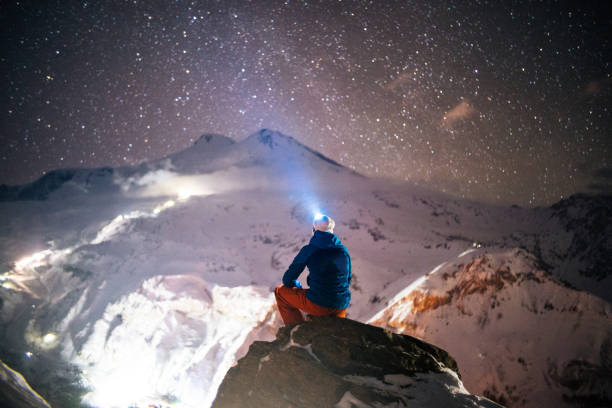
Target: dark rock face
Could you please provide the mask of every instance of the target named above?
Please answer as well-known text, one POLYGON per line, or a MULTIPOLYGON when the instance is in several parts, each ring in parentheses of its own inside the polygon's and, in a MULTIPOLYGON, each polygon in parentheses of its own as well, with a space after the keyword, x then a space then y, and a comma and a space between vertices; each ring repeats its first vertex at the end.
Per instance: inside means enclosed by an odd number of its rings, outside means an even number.
POLYGON ((19 408, 52 408, 49 404, 32 389, 21 375, 7 366, 0 360, 0 404, 2 407, 19 408))
POLYGON ((111 183, 115 169, 108 167, 93 169, 65 169, 53 170, 31 183, 16 186, 0 185, 0 202, 21 201, 42 201, 47 200, 52 193, 58 190, 67 183, 77 180, 81 187, 86 188, 95 183, 100 183, 100 180, 106 180, 106 184, 111 183))
POLYGON ((584 264, 580 266, 579 274, 600 281, 612 275, 612 195, 601 195, 593 196, 581 194, 576 194, 567 199, 560 202, 551 207, 554 212, 551 218, 560 223, 568 233, 572 233, 571 242, 564 255, 567 260, 578 260, 584 264))
POLYGON ((478 407, 498 407, 499 405, 467 393, 458 378, 456 361, 443 350, 409 336, 394 334, 383 329, 347 319, 320 317, 299 325, 291 325, 281 328, 274 342, 254 342, 246 356, 230 369, 219 389, 213 408, 238 407, 342 407, 407 406, 411 401, 421 406, 478 407))
POLYGON ((12 186, 0 185, 0 201, 38 200, 46 200, 50 193, 58 189, 65 183, 71 180, 76 175, 76 170, 66 169, 50 171, 34 182, 21 186, 12 186))

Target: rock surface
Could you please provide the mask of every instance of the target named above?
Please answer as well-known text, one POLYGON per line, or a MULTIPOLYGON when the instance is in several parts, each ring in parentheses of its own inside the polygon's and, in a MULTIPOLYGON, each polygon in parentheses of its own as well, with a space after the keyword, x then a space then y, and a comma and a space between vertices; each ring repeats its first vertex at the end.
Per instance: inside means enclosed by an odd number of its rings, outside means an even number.
POLYGON ((455 356, 464 373, 462 380, 469 389, 509 407, 559 408, 612 406, 612 365, 610 361, 612 346, 612 308, 609 303, 587 292, 576 290, 560 282, 558 278, 542 269, 537 257, 521 248, 507 251, 481 254, 471 259, 467 256, 452 263, 444 264, 397 295, 387 308, 372 318, 368 323, 400 333, 419 337, 440 345, 455 356))
POLYGON ((52 408, 49 404, 32 389, 22 375, 13 370, 0 360, 0 404, 2 407, 19 408, 52 408))
POLYGON ((456 361, 443 350, 409 336, 394 334, 386 330, 347 319, 323 317, 302 324, 285 326, 278 331, 276 340, 272 342, 254 342, 246 356, 230 369, 219 389, 216 399, 213 404, 213 408, 236 407, 389 407, 417 406, 426 407, 500 407, 487 399, 469 394, 460 381, 456 361))

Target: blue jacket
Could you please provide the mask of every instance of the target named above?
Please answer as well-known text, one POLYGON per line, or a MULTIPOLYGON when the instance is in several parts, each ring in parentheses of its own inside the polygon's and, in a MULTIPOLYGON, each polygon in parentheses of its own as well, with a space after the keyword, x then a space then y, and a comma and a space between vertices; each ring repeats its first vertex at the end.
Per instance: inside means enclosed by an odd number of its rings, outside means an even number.
POLYGON ((309 287, 306 291, 306 295, 309 300, 318 305, 334 309, 346 309, 350 302, 351 262, 349 252, 336 235, 332 233, 316 230, 308 245, 301 249, 283 276, 283 285, 287 287, 295 286, 294 282, 307 266, 309 271, 307 282, 309 287))

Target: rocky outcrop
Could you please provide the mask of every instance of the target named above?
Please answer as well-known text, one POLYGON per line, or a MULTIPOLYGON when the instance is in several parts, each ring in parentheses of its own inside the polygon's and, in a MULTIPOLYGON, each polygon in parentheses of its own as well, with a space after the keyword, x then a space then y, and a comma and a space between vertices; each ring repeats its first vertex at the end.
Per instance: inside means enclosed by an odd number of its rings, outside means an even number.
MULTIPOLYGON (((562 274, 568 270, 596 281, 601 281, 612 276, 612 221, 612 195, 593 195, 577 194, 552 206, 553 213, 550 219, 550 223, 558 223, 569 234, 570 240, 547 251, 543 251, 542 255, 547 262, 558 267, 562 274)), ((610 296, 601 296, 610 301, 610 296)), ((548 236, 544 236, 541 240, 547 240, 548 236)))
POLYGON ((19 408, 52 408, 49 404, 33 390, 21 374, 8 367, 4 362, 0 361, 0 404, 2 407, 19 408))
POLYGON ((213 404, 213 408, 238 407, 340 407, 400 407, 409 406, 432 407, 500 407, 489 400, 469 394, 460 382, 456 361, 443 350, 410 336, 394 334, 386 330, 347 319, 321 317, 302 324, 285 326, 278 331, 276 340, 272 342, 255 342, 250 348, 248 354, 230 369, 219 389, 216 399, 213 404))
POLYGON ((610 304, 586 292, 576 290, 562 283, 553 275, 541 269, 537 257, 521 249, 485 254, 464 263, 462 259, 442 266, 402 292, 387 307, 370 319, 369 323, 400 333, 417 336, 440 345, 455 356, 464 373, 462 380, 469 389, 509 407, 568 408, 584 406, 611 406, 612 368, 609 357, 612 343, 611 308, 610 304))

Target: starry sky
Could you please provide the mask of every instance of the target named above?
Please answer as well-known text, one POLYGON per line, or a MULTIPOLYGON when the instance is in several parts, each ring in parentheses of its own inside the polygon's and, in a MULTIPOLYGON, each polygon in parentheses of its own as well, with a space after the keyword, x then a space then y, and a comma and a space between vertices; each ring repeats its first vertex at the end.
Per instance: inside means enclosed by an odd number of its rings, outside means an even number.
POLYGON ((611 149, 612 51, 608 31, 612 25, 612 6, 606 1, 322 1, 264 0, 242 1, 50 1, 3 1, 0 10, 2 92, 1 96, 0 183, 19 184, 35 180, 47 171, 58 168, 132 165, 186 148, 203 133, 220 133, 239 141, 263 127, 280 131, 362 174, 404 180, 477 201, 528 206, 548 205, 578 191, 610 192, 612 176, 611 149))

